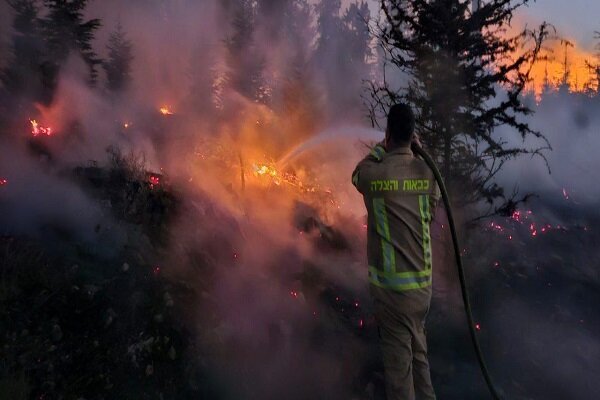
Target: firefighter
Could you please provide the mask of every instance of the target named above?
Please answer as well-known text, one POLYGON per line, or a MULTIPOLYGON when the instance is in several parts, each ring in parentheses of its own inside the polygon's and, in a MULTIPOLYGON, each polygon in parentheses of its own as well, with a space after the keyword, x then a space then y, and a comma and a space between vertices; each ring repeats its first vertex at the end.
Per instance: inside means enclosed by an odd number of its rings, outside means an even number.
POLYGON ((403 103, 391 107, 388 116, 385 140, 373 148, 369 154, 356 167, 352 176, 352 183, 363 196, 368 213, 367 245, 369 286, 374 305, 374 312, 379 331, 380 344, 384 363, 386 395, 388 400, 436 399, 430 376, 424 323, 430 307, 432 292, 432 259, 430 226, 440 193, 432 172, 423 160, 414 156, 411 147, 413 141, 419 142, 414 133, 415 119, 411 108, 403 103))

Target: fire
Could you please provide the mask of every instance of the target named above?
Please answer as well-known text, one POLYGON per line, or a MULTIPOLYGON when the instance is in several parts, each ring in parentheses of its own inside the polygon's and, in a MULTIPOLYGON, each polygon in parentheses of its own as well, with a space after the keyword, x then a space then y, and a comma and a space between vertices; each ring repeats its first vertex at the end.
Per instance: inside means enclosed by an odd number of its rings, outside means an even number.
POLYGON ((40 126, 38 122, 34 119, 30 121, 32 127, 32 131, 31 132, 34 137, 41 135, 51 136, 53 132, 52 128, 48 127, 44 127, 40 126))
POLYGON ((262 176, 271 178, 276 185, 280 185, 282 181, 281 176, 279 172, 275 167, 263 164, 254 164, 253 167, 255 176, 261 177, 262 176))
POLYGON ((595 76, 588 66, 588 63, 593 63, 597 57, 592 52, 586 50, 574 40, 564 41, 551 41, 547 43, 548 48, 547 52, 548 60, 538 62, 532 67, 531 74, 531 81, 529 85, 529 90, 535 94, 539 100, 547 84, 550 90, 555 90, 565 83, 571 92, 583 92, 589 89, 594 90, 596 89, 594 81, 595 76))
POLYGON ((150 184, 150 188, 153 189, 155 188, 153 187, 160 185, 161 181, 160 176, 154 175, 150 175, 148 178, 148 183, 150 184))
POLYGON ((170 107, 168 106, 162 106, 159 110, 161 114, 166 116, 168 115, 172 115, 174 114, 170 107))
MULTIPOLYGON (((487 230, 506 236, 509 240, 513 240, 513 234, 518 227, 522 226, 533 239, 543 234, 547 234, 551 231, 565 231, 569 228, 559 225, 553 225, 549 223, 543 223, 539 222, 531 210, 523 211, 517 210, 513 212, 508 221, 511 224, 504 226, 495 221, 490 222, 487 226, 487 230)), ((495 266, 500 265, 496 262, 495 266)))

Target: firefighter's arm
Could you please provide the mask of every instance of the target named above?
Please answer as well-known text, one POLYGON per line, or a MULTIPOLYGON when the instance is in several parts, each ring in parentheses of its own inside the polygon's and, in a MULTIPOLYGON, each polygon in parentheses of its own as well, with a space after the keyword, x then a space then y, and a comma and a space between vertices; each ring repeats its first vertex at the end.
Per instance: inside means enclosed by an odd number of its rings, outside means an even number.
POLYGON ((368 174, 368 170, 379 163, 383 158, 384 153, 385 155, 385 148, 383 142, 380 142, 372 148, 369 154, 361 161, 357 165, 352 174, 352 182, 359 192, 363 194, 363 189, 367 180, 365 178, 368 174))

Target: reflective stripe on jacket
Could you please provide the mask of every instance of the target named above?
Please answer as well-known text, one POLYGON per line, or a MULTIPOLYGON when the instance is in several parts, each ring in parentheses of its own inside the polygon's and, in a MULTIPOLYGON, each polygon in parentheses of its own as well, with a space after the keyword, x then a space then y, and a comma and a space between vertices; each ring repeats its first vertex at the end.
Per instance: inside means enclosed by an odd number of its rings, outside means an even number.
POLYGON ((402 292, 417 289, 429 288, 432 282, 432 259, 430 226, 440 193, 432 172, 423 160, 415 157, 409 148, 399 148, 387 153, 381 145, 377 145, 366 158, 358 164, 352 175, 352 182, 363 196, 368 213, 367 249, 369 266, 369 281, 377 286, 402 292))

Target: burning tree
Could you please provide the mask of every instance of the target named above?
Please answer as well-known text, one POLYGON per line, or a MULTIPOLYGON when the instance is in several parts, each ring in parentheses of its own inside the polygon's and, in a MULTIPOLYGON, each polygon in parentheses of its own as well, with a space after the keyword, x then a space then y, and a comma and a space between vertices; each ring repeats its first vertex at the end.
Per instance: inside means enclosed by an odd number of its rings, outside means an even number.
POLYGON ((516 205, 514 197, 507 199, 503 189, 494 182, 495 176, 507 160, 525 154, 543 156, 543 150, 550 149, 549 143, 541 133, 534 130, 520 118, 533 112, 523 101, 522 95, 528 82, 531 67, 538 59, 543 41, 548 36, 548 26, 544 23, 535 31, 526 29, 516 34, 510 34, 510 23, 516 10, 529 0, 492 0, 480 3, 463 0, 381 0, 381 8, 383 19, 372 29, 383 52, 384 70, 382 82, 369 82, 371 121, 376 124, 390 106, 398 101, 406 101, 416 109, 418 131, 424 143, 442 167, 442 171, 453 192, 460 196, 460 204, 471 204, 484 200, 490 205, 489 213, 505 212, 509 215, 516 205), (539 138, 543 144, 539 147, 531 148, 511 144, 494 133, 495 128, 505 125, 514 128, 524 140, 529 137, 539 138), (391 66, 406 75, 407 85, 396 87, 385 77, 391 66))
POLYGON ((117 92, 121 91, 127 87, 131 80, 131 65, 133 58, 132 44, 127 38, 119 22, 115 31, 111 34, 107 44, 108 56, 108 60, 102 63, 107 75, 107 88, 113 92, 117 92))
POLYGON ((598 41, 595 47, 596 53, 596 61, 586 61, 586 65, 591 72, 592 78, 588 85, 588 92, 596 96, 600 95, 600 31, 596 31, 594 34, 594 38, 598 41))

